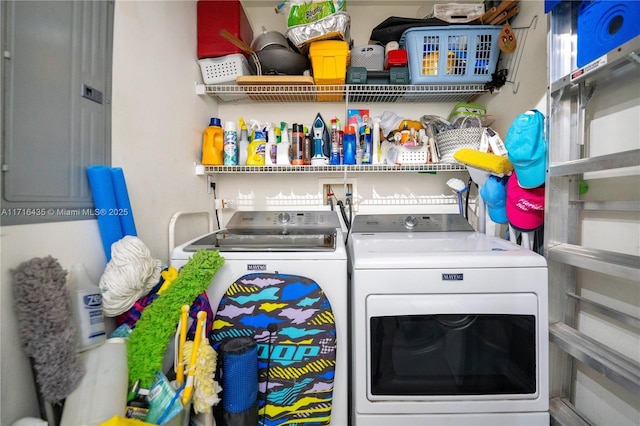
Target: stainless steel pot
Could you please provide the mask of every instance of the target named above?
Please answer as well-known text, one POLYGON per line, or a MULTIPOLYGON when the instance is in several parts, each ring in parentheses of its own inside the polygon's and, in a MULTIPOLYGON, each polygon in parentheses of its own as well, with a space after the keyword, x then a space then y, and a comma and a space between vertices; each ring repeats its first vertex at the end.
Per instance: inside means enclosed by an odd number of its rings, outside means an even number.
POLYGON ((260 51, 268 47, 281 47, 286 49, 290 49, 290 46, 285 36, 281 33, 277 31, 268 31, 262 26, 262 32, 254 38, 251 44, 251 48, 255 51, 260 51))

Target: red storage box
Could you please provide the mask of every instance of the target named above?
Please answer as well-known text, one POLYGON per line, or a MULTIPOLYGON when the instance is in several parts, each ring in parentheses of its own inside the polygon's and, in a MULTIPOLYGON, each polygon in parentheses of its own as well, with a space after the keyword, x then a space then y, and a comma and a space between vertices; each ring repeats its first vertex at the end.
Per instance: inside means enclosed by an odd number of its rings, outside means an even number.
POLYGON ((197 54, 199 59, 225 56, 231 54, 244 52, 218 33, 221 29, 225 29, 243 41, 250 45, 253 39, 253 31, 240 0, 197 0, 197 54))
POLYGON ((397 49, 388 52, 387 58, 387 62, 385 64, 385 69, 388 69, 392 67, 406 67, 408 64, 408 56, 406 50, 401 49, 397 49))

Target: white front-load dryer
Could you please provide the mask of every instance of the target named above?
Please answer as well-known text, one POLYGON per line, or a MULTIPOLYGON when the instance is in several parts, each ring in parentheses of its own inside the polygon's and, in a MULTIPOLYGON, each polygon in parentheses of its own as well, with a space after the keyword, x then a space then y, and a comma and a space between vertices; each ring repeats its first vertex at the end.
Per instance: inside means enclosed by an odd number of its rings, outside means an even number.
POLYGON ((538 254, 505 240, 475 232, 461 215, 420 214, 406 215, 355 216, 348 240, 348 246, 352 319, 352 421, 355 426, 498 425, 549 425, 547 261, 538 254))
POLYGON ((196 250, 219 250, 225 261, 222 267, 218 270, 206 292, 214 313, 229 286, 239 278, 248 274, 267 273, 298 275, 315 281, 323 291, 330 304, 334 317, 336 337, 334 379, 330 415, 330 425, 348 426, 348 395, 347 382, 348 376, 347 355, 349 347, 348 339, 347 288, 347 255, 337 213, 333 211, 288 211, 284 212, 262 211, 237 211, 224 229, 194 239, 174 248, 171 259, 171 265, 177 268, 183 267, 196 250))

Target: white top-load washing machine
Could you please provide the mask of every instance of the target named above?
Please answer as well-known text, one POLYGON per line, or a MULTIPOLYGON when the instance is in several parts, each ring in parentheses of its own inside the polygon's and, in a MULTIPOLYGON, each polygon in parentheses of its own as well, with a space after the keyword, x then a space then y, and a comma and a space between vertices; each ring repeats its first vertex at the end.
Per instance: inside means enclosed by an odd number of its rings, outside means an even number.
POLYGON ((206 291, 214 313, 227 288, 239 278, 252 273, 269 273, 295 275, 309 278, 320 286, 329 302, 333 313, 336 333, 335 370, 330 417, 332 425, 347 426, 348 399, 347 388, 348 373, 347 364, 348 338, 347 289, 347 259, 343 236, 337 214, 333 211, 239 211, 234 214, 224 229, 200 237, 176 247, 172 252, 171 265, 177 268, 182 267, 196 250, 219 250, 225 261, 214 277, 212 283, 206 291))
POLYGON ((351 315, 352 323, 351 419, 354 425, 535 425, 548 425, 548 322, 547 269, 544 257, 511 242, 475 232, 461 215, 424 214, 404 215, 355 216, 347 245, 349 260, 351 315))

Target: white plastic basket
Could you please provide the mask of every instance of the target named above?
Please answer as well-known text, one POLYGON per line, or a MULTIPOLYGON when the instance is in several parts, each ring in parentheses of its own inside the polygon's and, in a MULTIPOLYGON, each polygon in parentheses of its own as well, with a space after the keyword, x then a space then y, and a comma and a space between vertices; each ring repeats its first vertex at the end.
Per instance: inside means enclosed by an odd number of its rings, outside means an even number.
POLYGON ((241 54, 231 54, 223 57, 213 58, 204 58, 197 61, 201 69, 204 84, 212 84, 235 83, 236 78, 239 76, 249 75, 250 71, 247 59, 241 54))
POLYGON ((428 145, 423 145, 419 147, 408 147, 402 146, 398 147, 398 153, 397 162, 400 164, 426 164, 429 158, 428 149, 428 145))

